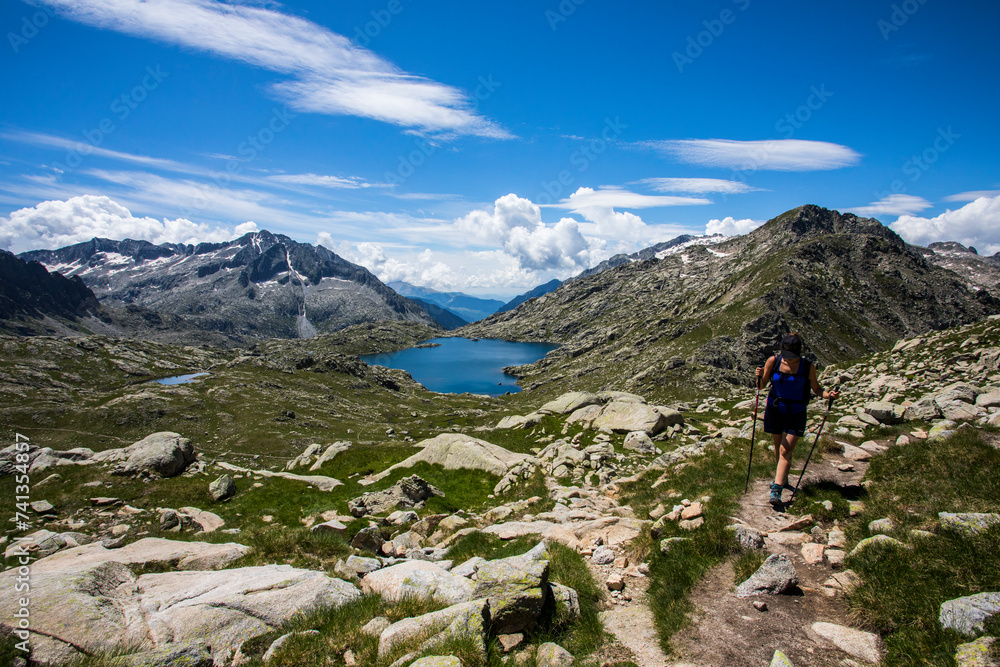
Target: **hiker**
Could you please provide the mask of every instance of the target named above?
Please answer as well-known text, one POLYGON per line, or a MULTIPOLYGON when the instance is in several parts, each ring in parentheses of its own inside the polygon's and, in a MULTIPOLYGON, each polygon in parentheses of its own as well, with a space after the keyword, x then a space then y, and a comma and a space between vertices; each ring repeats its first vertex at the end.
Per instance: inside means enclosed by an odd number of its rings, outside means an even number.
POLYGON ((798 333, 792 333, 782 338, 779 354, 768 359, 764 366, 756 369, 757 382, 764 378, 763 386, 771 384, 764 415, 764 431, 773 436, 775 450, 776 468, 774 480, 770 487, 770 504, 776 508, 782 505, 782 490, 790 487, 787 482, 793 452, 799 438, 805 435, 806 425, 806 408, 812 392, 824 398, 836 398, 839 393, 835 390, 827 392, 818 383, 815 364, 801 357, 802 340, 798 333))

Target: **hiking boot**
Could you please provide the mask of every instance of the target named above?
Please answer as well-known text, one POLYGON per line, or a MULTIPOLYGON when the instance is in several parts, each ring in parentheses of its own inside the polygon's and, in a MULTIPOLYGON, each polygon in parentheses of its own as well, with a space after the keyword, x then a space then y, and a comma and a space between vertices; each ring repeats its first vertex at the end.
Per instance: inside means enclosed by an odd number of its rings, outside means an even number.
POLYGON ((782 505, 782 497, 783 485, 772 483, 770 486, 770 494, 769 503, 776 509, 782 505))

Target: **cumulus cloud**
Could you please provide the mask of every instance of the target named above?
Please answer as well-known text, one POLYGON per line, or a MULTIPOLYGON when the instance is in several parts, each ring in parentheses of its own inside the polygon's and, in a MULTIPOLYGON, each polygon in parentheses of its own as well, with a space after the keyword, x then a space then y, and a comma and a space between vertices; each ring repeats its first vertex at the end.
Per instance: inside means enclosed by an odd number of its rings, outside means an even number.
POLYGON ((955 241, 976 247, 978 251, 984 254, 994 254, 1000 251, 1000 195, 992 197, 982 197, 956 210, 949 210, 933 218, 925 218, 908 215, 900 216, 890 227, 909 243, 925 246, 936 241, 955 241))
POLYGON ((762 221, 757 221, 750 219, 743 219, 737 220, 730 216, 721 220, 715 219, 710 220, 706 225, 705 234, 708 235, 721 234, 725 236, 733 236, 746 234, 765 223, 762 221))
POLYGON ((851 212, 861 216, 894 215, 903 215, 915 213, 933 206, 930 202, 923 198, 918 196, 902 194, 891 194, 876 202, 873 202, 866 206, 847 209, 851 212))
POLYGON ((590 259, 588 242, 581 233, 577 221, 565 217, 554 225, 547 225, 541 221, 541 207, 512 193, 496 200, 493 212, 477 210, 457 220, 455 224, 457 232, 467 234, 485 243, 499 244, 505 252, 516 259, 525 268, 535 270, 547 270, 588 266, 590 259))
POLYGON ((85 195, 63 200, 45 201, 36 206, 13 211, 7 219, 0 218, 0 246, 14 252, 36 249, 53 249, 89 240, 98 237, 118 240, 128 238, 148 241, 152 243, 194 243, 227 241, 258 229, 254 222, 246 222, 231 228, 215 227, 181 218, 157 220, 149 217, 136 217, 125 207, 105 196, 85 195))
POLYGON ((459 89, 404 71, 348 39, 317 24, 253 1, 185 0, 37 0, 67 18, 91 26, 197 50, 291 76, 271 86, 271 92, 297 110, 336 115, 354 115, 426 132, 441 132, 505 138, 510 136, 505 130, 476 112, 474 103, 459 89))
POLYGON ((728 194, 739 194, 761 190, 742 182, 710 178, 647 178, 636 182, 650 186, 654 191, 694 194, 721 193, 728 194))
POLYGON ((719 139, 691 139, 641 142, 638 146, 659 151, 686 163, 742 171, 801 171, 830 170, 856 165, 862 156, 849 147, 833 143, 793 139, 750 141, 742 141, 719 139))

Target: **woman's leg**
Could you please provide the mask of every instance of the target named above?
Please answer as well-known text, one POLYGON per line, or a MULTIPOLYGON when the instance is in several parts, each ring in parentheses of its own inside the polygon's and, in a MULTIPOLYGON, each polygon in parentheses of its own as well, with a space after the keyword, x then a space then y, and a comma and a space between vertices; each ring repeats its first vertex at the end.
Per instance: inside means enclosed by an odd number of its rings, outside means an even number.
POLYGON ((781 443, 783 438, 783 434, 775 433, 776 434, 771 434, 773 438, 775 463, 777 467, 777 465, 780 461, 780 455, 781 443))
POLYGON ((789 470, 791 465, 792 454, 799 438, 799 436, 786 433, 781 435, 775 435, 776 453, 778 458, 774 482, 781 485, 787 484, 789 470))

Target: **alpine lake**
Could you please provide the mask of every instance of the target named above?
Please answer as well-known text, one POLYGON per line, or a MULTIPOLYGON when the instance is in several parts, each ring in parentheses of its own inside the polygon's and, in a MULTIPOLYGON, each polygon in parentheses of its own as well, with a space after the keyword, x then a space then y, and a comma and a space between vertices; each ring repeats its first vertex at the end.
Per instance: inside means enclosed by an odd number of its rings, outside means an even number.
POLYGON ((520 391, 516 378, 503 372, 504 367, 534 363, 559 346, 555 344, 515 342, 491 339, 448 338, 435 338, 401 351, 360 356, 367 364, 405 370, 417 381, 430 390, 441 393, 469 393, 496 396, 520 391))

